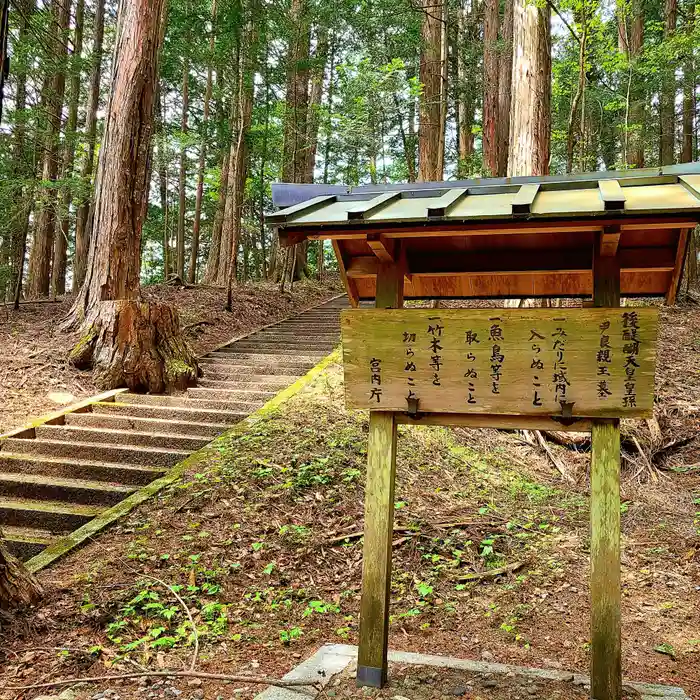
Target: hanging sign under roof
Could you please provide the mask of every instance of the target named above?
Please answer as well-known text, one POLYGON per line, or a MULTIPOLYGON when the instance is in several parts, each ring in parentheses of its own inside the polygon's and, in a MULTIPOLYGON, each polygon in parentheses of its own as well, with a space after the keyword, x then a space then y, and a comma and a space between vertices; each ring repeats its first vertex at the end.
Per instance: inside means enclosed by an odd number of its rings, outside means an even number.
POLYGON ((355 310, 342 313, 346 398, 350 408, 396 411, 590 417, 652 417, 659 311, 652 308, 595 309, 381 310, 355 310))

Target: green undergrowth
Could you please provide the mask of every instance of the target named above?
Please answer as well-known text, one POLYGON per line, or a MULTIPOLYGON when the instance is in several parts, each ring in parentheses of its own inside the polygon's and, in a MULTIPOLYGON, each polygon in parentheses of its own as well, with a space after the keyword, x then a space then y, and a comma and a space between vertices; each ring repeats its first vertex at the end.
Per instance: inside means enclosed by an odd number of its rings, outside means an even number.
MULTIPOLYGON (((88 572, 78 576, 81 598, 78 612, 98 628, 95 650, 118 658, 128 654, 146 661, 156 653, 189 649, 194 642, 193 623, 204 656, 222 642, 235 646, 258 645, 273 648, 325 641, 356 641, 361 575, 363 492, 368 430, 368 414, 344 409, 341 367, 333 365, 305 391, 257 423, 249 432, 218 439, 212 457, 160 494, 156 503, 133 513, 120 528, 122 548, 118 557, 93 557, 88 572), (123 577, 129 582, 107 600, 99 593, 102 580, 123 577)), ((394 628, 422 633, 435 626, 450 629, 467 610, 483 619, 508 643, 525 646, 531 643, 518 627, 531 606, 517 602, 519 589, 561 577, 568 564, 556 552, 565 530, 580 526, 586 519, 586 501, 576 492, 562 489, 553 479, 543 483, 497 443, 479 447, 467 433, 440 428, 400 427, 395 504, 395 536, 391 618, 394 628), (505 576, 493 577, 488 574, 504 567, 516 567, 505 576)))

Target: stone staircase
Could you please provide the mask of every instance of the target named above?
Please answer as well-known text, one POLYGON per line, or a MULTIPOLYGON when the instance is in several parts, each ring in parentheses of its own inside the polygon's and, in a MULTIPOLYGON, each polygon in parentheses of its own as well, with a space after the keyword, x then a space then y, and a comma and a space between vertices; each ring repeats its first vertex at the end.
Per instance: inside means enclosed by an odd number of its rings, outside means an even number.
POLYGON ((204 374, 197 387, 177 396, 118 394, 113 401, 91 403, 84 412, 66 413, 57 424, 43 424, 28 432, 30 436, 0 439, 0 527, 11 550, 22 559, 31 558, 57 539, 75 530, 156 478, 257 409, 317 364, 339 341, 339 311, 349 305, 344 296, 263 329, 200 358, 204 374))

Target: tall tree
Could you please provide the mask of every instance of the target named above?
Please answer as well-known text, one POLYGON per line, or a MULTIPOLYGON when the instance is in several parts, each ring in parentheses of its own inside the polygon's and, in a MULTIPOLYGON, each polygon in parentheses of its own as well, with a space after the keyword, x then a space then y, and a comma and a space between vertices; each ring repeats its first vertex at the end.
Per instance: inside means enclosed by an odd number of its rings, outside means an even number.
POLYGON ((50 14, 51 20, 48 47, 50 54, 46 56, 46 76, 42 90, 46 103, 46 122, 43 139, 43 156, 42 179, 46 185, 42 196, 34 232, 34 240, 30 256, 28 294, 33 298, 48 296, 50 287, 51 266, 56 224, 56 211, 57 195, 55 185, 58 174, 59 162, 58 149, 65 89, 66 37, 70 14, 70 0, 52 0, 50 14))
POLYGON ((76 5, 74 23, 72 57, 69 65, 71 75, 67 119, 66 123, 61 178, 64 182, 59 206, 60 220, 55 239, 54 256, 52 271, 52 292, 54 296, 65 295, 66 285, 67 251, 71 227, 70 213, 73 197, 73 190, 70 180, 73 174, 77 136, 78 117, 81 89, 81 75, 85 0, 77 0, 76 5))
POLYGON ((694 160, 694 129, 696 105, 696 79, 695 58, 693 52, 693 40, 695 25, 695 0, 688 0, 685 9, 685 15, 686 51, 683 66, 683 105, 681 151, 680 161, 686 163, 694 160))
POLYGON ((189 128, 189 99, 190 65, 189 58, 186 54, 183 58, 182 83, 182 93, 181 134, 183 141, 181 145, 178 187, 178 221, 176 245, 176 274, 182 282, 185 278, 185 239, 187 192, 187 136, 189 128))
POLYGON ((498 40, 500 16, 500 0, 485 0, 484 7, 484 37, 483 120, 482 130, 484 167, 484 174, 488 176, 495 176, 498 171, 498 143, 497 136, 499 125, 499 61, 498 40))
POLYGON ((549 173, 551 122, 551 34, 549 5, 541 5, 525 0, 514 0, 513 31, 513 61, 510 145, 508 176, 529 175, 544 175, 549 173))
POLYGON ((188 273, 188 284, 194 284, 197 277, 198 258, 201 232, 202 211, 204 195, 204 178, 208 152, 211 102, 213 91, 213 63, 215 58, 217 10, 217 0, 212 0, 211 13, 211 27, 209 35, 209 55, 207 61, 207 72, 202 121, 202 140, 200 146, 200 154, 197 173, 197 180, 194 219, 193 225, 190 262, 188 273))
POLYGON ((444 143, 440 134, 444 127, 441 121, 442 111, 441 106, 443 95, 442 87, 443 79, 443 67, 442 32, 444 0, 420 0, 420 6, 423 14, 422 23, 422 38, 419 76, 422 89, 420 98, 419 145, 419 161, 418 182, 437 181, 443 180, 443 173, 441 169, 443 158, 440 153, 440 146, 444 143))
MULTIPOLYGON (((675 113, 676 91, 676 79, 675 75, 677 60, 669 60, 662 70, 662 81, 659 110, 660 114, 660 161, 663 166, 673 164, 675 157, 675 130, 676 126, 675 113)), ((676 0, 665 0, 664 17, 664 41, 670 43, 675 35, 676 31, 678 6, 676 0)))
MULTIPOLYGON (((27 183, 33 174, 33 167, 28 161, 26 150, 28 116, 27 111, 27 86, 29 58, 25 55, 16 55, 14 62, 16 69, 15 107, 13 118, 13 158, 12 173, 14 182, 12 190, 12 227, 11 231, 13 270, 12 288, 15 309, 19 308, 21 294, 31 210, 33 206, 31 197, 27 196, 27 183)), ((20 15, 20 26, 17 46, 22 54, 30 32, 30 23, 36 8, 36 0, 24 0, 17 8, 20 15)))
POLYGON ((498 119, 496 133, 497 167, 495 174, 500 177, 507 175, 509 151, 513 62, 513 2, 506 0, 501 30, 501 49, 499 57, 498 92, 498 119))
POLYGON ((156 393, 184 387, 196 380, 199 371, 196 360, 180 331, 178 314, 168 306, 140 301, 140 282, 142 229, 147 210, 150 175, 151 145, 160 49, 163 37, 165 0, 122 0, 119 11, 110 97, 98 169, 95 200, 94 233, 90 246, 87 276, 66 326, 82 326, 84 336, 70 355, 77 367, 95 367, 97 382, 104 387, 127 386, 131 389, 156 393))
POLYGON ((645 5, 644 0, 617 0, 617 10, 619 38, 619 48, 626 54, 629 74, 628 80, 627 103, 625 114, 623 159, 626 164, 642 169, 645 163, 646 108, 645 101, 646 88, 641 69, 641 64, 644 51, 644 37, 645 5))
POLYGON ((97 0, 95 7, 93 44, 90 62, 91 68, 89 84, 89 96, 86 110, 85 147, 81 176, 84 194, 76 213, 75 248, 73 271, 73 292, 77 293, 85 280, 89 239, 91 199, 87 194, 91 186, 94 169, 97 138, 98 112, 100 101, 100 89, 104 48, 105 10, 106 0, 97 0))
POLYGON ((249 133, 251 124, 254 98, 254 77, 257 66, 256 55, 257 47, 256 30, 250 6, 247 13, 241 43, 237 105, 236 141, 232 145, 231 160, 229 168, 232 173, 230 178, 233 188, 227 206, 227 215, 225 219, 223 240, 228 242, 227 255, 227 311, 233 311, 233 288, 235 284, 237 272, 238 250, 243 228, 243 210, 249 162, 249 133))
MULTIPOLYGON (((286 94, 284 124, 284 141, 282 161, 282 181, 302 183, 309 180, 309 162, 307 151, 309 100, 310 20, 307 0, 292 0, 289 17, 289 36, 287 58, 286 94)), ((299 279, 307 273, 307 258, 308 244, 304 242, 295 246, 290 260, 285 256, 278 256, 275 274, 276 279, 283 279, 287 270, 293 279, 299 279)))

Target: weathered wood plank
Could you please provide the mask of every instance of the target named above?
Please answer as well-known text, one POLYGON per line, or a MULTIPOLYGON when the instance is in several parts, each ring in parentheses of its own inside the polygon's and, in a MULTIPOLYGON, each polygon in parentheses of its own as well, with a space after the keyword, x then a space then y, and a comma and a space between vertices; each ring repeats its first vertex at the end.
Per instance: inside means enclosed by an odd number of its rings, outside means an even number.
POLYGON ((572 423, 565 424, 548 417, 530 416, 519 416, 467 414, 445 414, 435 413, 433 414, 422 414, 415 417, 405 414, 397 414, 397 423, 412 425, 432 425, 511 430, 534 430, 568 432, 590 432, 592 424, 590 420, 584 419, 577 419, 572 423))
MULTIPOLYGON (((364 529, 362 597, 361 603, 357 681, 358 686, 383 687, 387 679, 388 663, 387 659, 388 647, 390 594, 397 436, 395 413, 370 411, 370 415, 364 529)), ((397 242, 398 263, 381 263, 377 280, 376 307, 384 313, 392 313, 388 309, 401 307, 403 303, 405 257, 402 253, 401 244, 397 242)))
MULTIPOLYGON (((619 419, 604 421, 594 420, 592 429, 591 478, 591 583, 591 696, 601 700, 618 700, 621 696, 621 586, 620 563, 620 440, 619 419)), ((601 253, 602 241, 597 241, 594 257, 594 303, 596 307, 618 307, 620 300, 620 269, 619 256, 605 257, 601 253)))
POLYGON ((393 239, 388 239, 382 234, 375 233, 368 235, 367 240, 368 245, 377 258, 383 262, 391 263, 396 262, 396 241, 393 239))
POLYGON ((591 639, 591 696, 601 700, 619 700, 621 685, 621 653, 620 532, 620 441, 619 420, 594 421, 592 429, 591 478, 591 639))
POLYGON ((689 235, 693 229, 682 229, 679 235, 679 239, 676 254, 676 258, 673 272, 666 296, 666 301, 667 305, 673 305, 675 303, 682 274, 685 264, 685 260, 687 252, 689 235))
POLYGON ((357 683, 361 686, 382 687, 387 680, 387 660, 393 524, 397 434, 394 413, 372 411, 370 417, 367 471, 365 494, 365 514, 362 597, 360 617, 360 636, 357 683))
MULTIPOLYGON (((569 404, 572 417, 649 417, 653 411, 653 396, 659 311, 653 308, 624 309, 536 309, 436 310, 422 309, 345 311, 342 315, 346 397, 349 407, 407 412, 409 399, 419 400, 419 413, 463 413, 546 416, 562 415, 563 404, 569 404)), ((617 262, 617 257, 602 260, 617 262)))
POLYGON ((333 240, 332 243, 336 257, 340 276, 348 295, 350 303, 353 308, 357 308, 359 305, 359 299, 356 287, 353 281, 348 278, 345 259, 337 241, 333 240))

